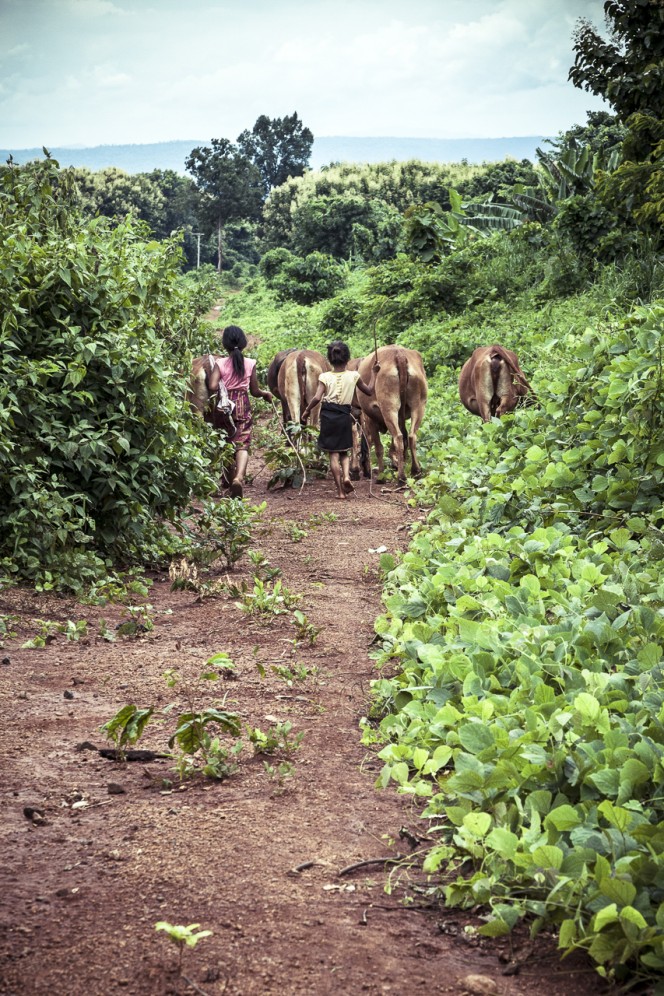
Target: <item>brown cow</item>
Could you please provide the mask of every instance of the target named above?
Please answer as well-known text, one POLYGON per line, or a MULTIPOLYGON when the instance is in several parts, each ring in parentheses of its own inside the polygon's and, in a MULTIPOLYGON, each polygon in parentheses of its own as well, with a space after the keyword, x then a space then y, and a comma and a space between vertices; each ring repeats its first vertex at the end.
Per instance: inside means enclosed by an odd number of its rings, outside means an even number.
MULTIPOLYGON (((417 351, 398 346, 384 346, 377 349, 377 358, 381 368, 377 375, 374 393, 370 397, 360 393, 356 395, 358 405, 362 413, 361 422, 363 432, 369 447, 374 446, 376 452, 379 475, 383 470, 383 446, 380 439, 380 433, 389 432, 391 437, 389 456, 396 468, 399 482, 405 481, 404 465, 406 443, 410 450, 413 477, 421 475, 421 468, 417 458, 416 437, 424 416, 428 390, 426 376, 421 356, 417 351), (410 432, 406 427, 406 419, 410 419, 410 432)), ((372 353, 360 361, 358 369, 363 380, 369 381, 376 354, 372 353)), ((359 454, 355 446, 352 461, 352 467, 356 474, 359 468, 359 454)))
POLYGON ((266 377, 268 388, 272 394, 280 400, 278 385, 278 375, 285 358, 288 354, 297 351, 294 347, 283 350, 274 356, 268 369, 266 377))
MULTIPOLYGON (((277 396, 281 399, 284 423, 300 422, 304 409, 317 392, 319 374, 332 369, 327 361, 318 351, 303 349, 287 351, 280 363, 277 376, 277 396)), ((317 425, 319 420, 319 406, 312 412, 310 424, 317 425)), ((272 363, 276 363, 281 354, 277 354, 272 363)))
POLYGON ((484 422, 490 421, 492 417, 499 417, 514 410, 520 398, 526 395, 531 388, 519 366, 518 358, 514 352, 494 343, 495 345, 477 348, 463 366, 459 378, 459 392, 462 403, 472 413, 480 416, 484 422))
POLYGON ((205 417, 212 394, 209 389, 208 382, 212 367, 218 359, 223 358, 214 354, 206 354, 193 360, 186 394, 186 398, 193 409, 203 417, 205 417))

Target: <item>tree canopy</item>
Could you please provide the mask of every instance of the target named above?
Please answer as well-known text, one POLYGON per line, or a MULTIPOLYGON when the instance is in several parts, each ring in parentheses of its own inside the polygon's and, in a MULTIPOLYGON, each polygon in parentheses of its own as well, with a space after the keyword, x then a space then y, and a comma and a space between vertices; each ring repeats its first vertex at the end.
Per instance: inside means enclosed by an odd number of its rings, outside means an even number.
POLYGON ((193 176, 199 195, 199 217, 202 227, 209 232, 216 230, 218 243, 218 270, 222 269, 223 241, 224 226, 230 221, 258 217, 261 199, 261 178, 258 170, 246 155, 227 139, 212 139, 210 147, 195 147, 185 161, 186 168, 193 176))
POLYGON ((610 38, 606 41, 586 18, 579 21, 574 36, 575 62, 569 73, 569 78, 577 87, 586 89, 608 101, 624 123, 631 114, 639 112, 661 119, 664 115, 664 5, 661 0, 606 0, 604 7, 606 21, 610 31, 610 38))
POLYGON ((237 140, 240 151, 251 160, 260 172, 263 188, 263 197, 267 197, 271 189, 282 184, 290 177, 302 176, 309 163, 314 137, 311 131, 303 125, 296 112, 281 118, 271 119, 264 114, 258 118, 251 131, 246 130, 241 133, 237 140))

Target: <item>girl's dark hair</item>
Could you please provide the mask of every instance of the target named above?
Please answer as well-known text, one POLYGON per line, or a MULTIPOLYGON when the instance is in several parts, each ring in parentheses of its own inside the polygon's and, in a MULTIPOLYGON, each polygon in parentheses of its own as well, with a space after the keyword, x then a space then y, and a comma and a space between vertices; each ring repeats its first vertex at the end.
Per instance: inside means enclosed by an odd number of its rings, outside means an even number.
POLYGON ((224 347, 231 356, 234 372, 240 377, 244 377, 245 367, 242 351, 247 346, 247 339, 245 334, 241 328, 237 326, 232 325, 227 327, 223 330, 222 341, 224 347))
POLYGON ((346 363, 350 360, 350 351, 348 346, 344 341, 336 340, 328 345, 327 352, 328 361, 333 365, 338 365, 346 363))

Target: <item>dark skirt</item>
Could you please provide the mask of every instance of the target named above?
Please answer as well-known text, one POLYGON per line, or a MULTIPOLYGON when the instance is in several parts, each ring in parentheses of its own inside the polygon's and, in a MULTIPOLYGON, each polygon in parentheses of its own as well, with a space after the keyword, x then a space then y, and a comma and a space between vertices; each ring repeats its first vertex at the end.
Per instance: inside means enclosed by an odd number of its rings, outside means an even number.
POLYGON ((328 452, 343 452, 351 449, 353 444, 351 406, 324 401, 321 406, 320 423, 320 432, 318 440, 318 445, 321 450, 328 452))

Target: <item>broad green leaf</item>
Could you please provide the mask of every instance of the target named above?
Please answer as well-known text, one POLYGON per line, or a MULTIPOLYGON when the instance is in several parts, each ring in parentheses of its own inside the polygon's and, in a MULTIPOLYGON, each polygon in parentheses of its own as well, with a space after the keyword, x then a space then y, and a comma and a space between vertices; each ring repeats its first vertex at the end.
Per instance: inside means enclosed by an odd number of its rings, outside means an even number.
POLYGON ((637 890, 633 882, 611 877, 613 878, 604 878, 599 882, 600 893, 610 900, 621 906, 626 906, 631 905, 637 894, 637 890))
POLYGON ((472 812, 465 815, 463 819, 463 826, 475 837, 480 838, 486 836, 491 826, 491 818, 489 814, 480 812, 472 812))
POLYGON ((545 818, 545 825, 553 826, 557 831, 567 831, 579 826, 582 821, 575 809, 572 806, 564 804, 550 811, 545 818))

